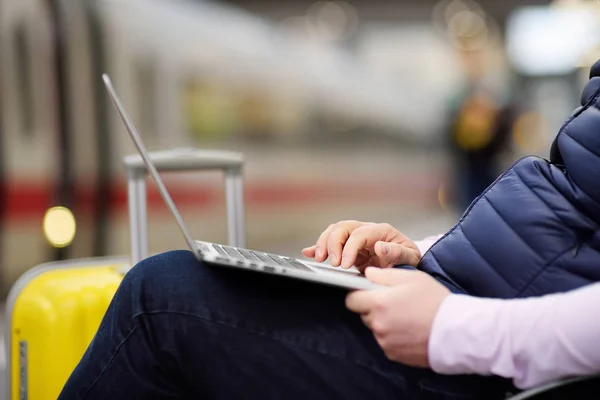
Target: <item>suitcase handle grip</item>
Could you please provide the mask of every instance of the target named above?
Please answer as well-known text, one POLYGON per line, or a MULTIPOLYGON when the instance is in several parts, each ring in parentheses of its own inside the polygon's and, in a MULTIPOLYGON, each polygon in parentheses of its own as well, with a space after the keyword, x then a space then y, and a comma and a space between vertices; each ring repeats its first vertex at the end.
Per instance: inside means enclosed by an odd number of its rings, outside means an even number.
MULTIPOLYGON (((178 148, 176 149, 149 153, 151 158, 158 171, 180 171, 203 170, 225 170, 231 168, 243 168, 244 160, 243 154, 235 152, 218 150, 197 150, 190 148, 178 148)), ((140 155, 136 154, 124 157, 124 161, 127 171, 138 173, 146 174, 146 168, 140 155)))
MULTIPOLYGON (((183 148, 149 153, 150 158, 158 171, 168 171, 172 172, 220 170, 225 173, 225 183, 228 235, 228 241, 230 245, 238 247, 245 247, 245 230, 243 192, 243 175, 244 157, 241 153, 219 150, 197 150, 189 148, 183 148)), ((147 170, 140 155, 136 154, 124 157, 128 183, 128 197, 130 236, 132 251, 132 265, 136 264, 143 259, 148 256, 148 236, 146 182, 147 170)))

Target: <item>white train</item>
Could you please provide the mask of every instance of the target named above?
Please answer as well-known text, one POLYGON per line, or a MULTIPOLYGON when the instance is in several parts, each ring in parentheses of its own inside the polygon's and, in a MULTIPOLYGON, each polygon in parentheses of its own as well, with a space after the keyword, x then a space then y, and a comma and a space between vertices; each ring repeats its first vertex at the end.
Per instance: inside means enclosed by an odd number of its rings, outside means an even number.
MULTIPOLYGON (((0 254, 3 286, 9 285, 23 270, 54 257, 128 253, 127 227, 122 157, 134 151, 101 86, 100 73, 108 72, 148 145, 154 149, 189 145, 244 148, 240 143, 301 142, 330 136, 344 141, 344 131, 418 136, 431 128, 431 123, 415 112, 414 101, 388 82, 374 77, 340 49, 298 40, 259 18, 219 3, 176 0, 111 0, 83 1, 1 0, 0 5, 0 112, 1 145, 0 180, 2 249, 0 254), (41 222, 47 208, 62 204, 74 211, 78 224, 75 239, 69 249, 55 254, 42 233, 41 222)), ((172 180, 174 192, 188 210, 203 199, 214 208, 215 184, 207 185, 207 191, 190 191, 186 178, 172 180)), ((175 229, 165 227, 165 234, 155 238, 164 248, 179 243, 175 229)), ((160 202, 151 195, 150 206, 162 210, 160 202)), ((157 222, 169 221, 167 214, 158 213, 157 222)))

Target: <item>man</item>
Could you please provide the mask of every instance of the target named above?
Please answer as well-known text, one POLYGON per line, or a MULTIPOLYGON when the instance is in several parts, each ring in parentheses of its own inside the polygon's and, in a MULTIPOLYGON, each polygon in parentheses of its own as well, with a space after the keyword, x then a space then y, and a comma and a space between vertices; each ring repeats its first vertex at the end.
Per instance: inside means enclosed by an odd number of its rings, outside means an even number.
POLYGON ((592 318, 600 289, 600 137, 600 62, 594 66, 579 107, 557 135, 549 161, 531 157, 523 159, 507 171, 472 204, 455 227, 427 249, 426 243, 416 244, 389 225, 346 221, 331 225, 304 254, 321 262, 328 258, 334 266, 366 268, 367 277, 390 288, 347 294, 341 290, 274 277, 210 267, 196 261, 191 252, 170 252, 144 260, 126 275, 85 355, 63 389, 60 399, 127 399, 248 398, 323 399, 404 398, 433 399, 502 398, 516 387, 525 388, 568 375, 600 372, 599 318, 592 318), (445 374, 476 373, 480 375, 441 375, 424 366, 445 374))

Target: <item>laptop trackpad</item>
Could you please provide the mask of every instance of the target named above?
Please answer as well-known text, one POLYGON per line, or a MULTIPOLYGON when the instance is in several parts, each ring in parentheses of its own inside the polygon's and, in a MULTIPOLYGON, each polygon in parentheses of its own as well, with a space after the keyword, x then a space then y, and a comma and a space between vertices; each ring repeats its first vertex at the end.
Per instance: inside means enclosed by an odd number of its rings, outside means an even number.
POLYGON ((340 267, 333 267, 327 264, 310 261, 306 260, 302 260, 303 263, 312 267, 318 272, 333 273, 337 272, 357 276, 363 276, 357 268, 353 266, 349 269, 344 269, 340 267))

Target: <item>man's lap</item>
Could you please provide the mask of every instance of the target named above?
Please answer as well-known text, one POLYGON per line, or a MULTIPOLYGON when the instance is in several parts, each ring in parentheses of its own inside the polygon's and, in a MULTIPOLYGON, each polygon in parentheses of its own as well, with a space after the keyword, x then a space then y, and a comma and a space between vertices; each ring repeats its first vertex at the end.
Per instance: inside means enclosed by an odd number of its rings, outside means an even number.
POLYGON ((202 265, 187 250, 162 254, 143 261, 126 276, 93 343, 67 386, 65 395, 79 385, 78 394, 89 390, 89 400, 104 387, 112 386, 115 390, 111 398, 121 391, 124 398, 133 398, 131 388, 146 390, 143 398, 150 398, 152 392, 173 393, 173 398, 202 394, 212 398, 412 398, 470 398, 502 397, 506 382, 493 378, 440 376, 430 371, 410 368, 388 360, 358 316, 344 307, 345 291, 339 289, 283 278, 202 265), (145 387, 147 379, 157 382, 145 387))

